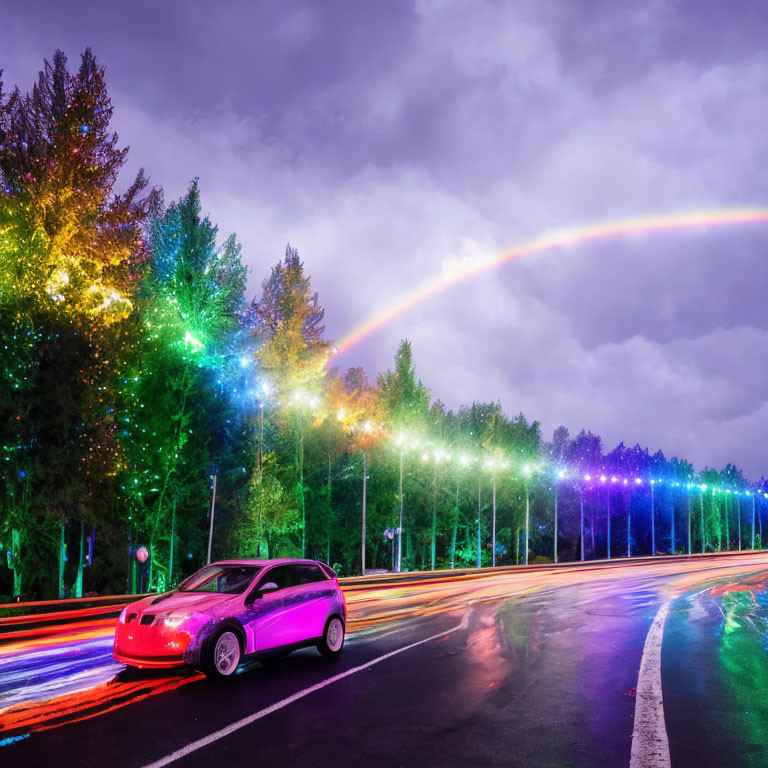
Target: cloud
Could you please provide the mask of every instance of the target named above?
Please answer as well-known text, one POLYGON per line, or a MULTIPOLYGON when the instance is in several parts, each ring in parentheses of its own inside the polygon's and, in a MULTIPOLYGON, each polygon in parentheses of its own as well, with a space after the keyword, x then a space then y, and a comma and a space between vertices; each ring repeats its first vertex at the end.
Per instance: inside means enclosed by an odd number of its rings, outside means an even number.
MULTIPOLYGON (((143 165, 171 198, 180 196, 192 176, 200 176, 204 204, 223 233, 237 231, 252 272, 250 290, 254 293, 289 241, 299 250, 326 306, 329 332, 338 337, 454 261, 501 250, 546 230, 633 215, 766 203, 768 58, 762 49, 766 23, 750 17, 727 16, 736 36, 711 32, 723 23, 715 4, 657 1, 637 9, 605 0, 574 4, 533 0, 512 4, 445 0, 412 4, 383 3, 370 18, 355 3, 287 4, 276 14, 233 2, 207 24, 196 14, 178 29, 168 8, 138 4, 118 41, 113 25, 91 19, 84 33, 61 18, 34 20, 18 12, 11 17, 13 55, 20 54, 14 76, 25 74, 31 52, 60 38, 77 50, 89 32, 108 68, 120 138, 131 146, 131 170, 143 165)), ((766 425, 768 314, 763 310, 768 279, 768 231, 746 226, 725 232, 649 235, 578 247, 515 262, 422 304, 345 355, 339 362, 377 370, 389 364, 400 337, 412 338, 419 372, 434 394, 452 407, 474 400, 501 400, 506 409, 540 419, 547 433, 560 423, 601 432, 608 444, 638 442, 709 465, 734 460, 754 476, 764 472, 761 444, 766 425)))

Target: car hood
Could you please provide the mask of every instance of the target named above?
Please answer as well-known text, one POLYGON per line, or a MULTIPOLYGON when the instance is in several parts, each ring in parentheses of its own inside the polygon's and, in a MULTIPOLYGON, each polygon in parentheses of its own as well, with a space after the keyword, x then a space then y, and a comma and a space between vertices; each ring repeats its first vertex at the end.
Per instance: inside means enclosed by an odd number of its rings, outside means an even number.
POLYGON ((157 614, 172 611, 194 611, 202 613, 209 613, 235 600, 239 595, 232 595, 212 593, 178 592, 171 592, 166 594, 144 599, 136 603, 131 607, 142 613, 157 614))

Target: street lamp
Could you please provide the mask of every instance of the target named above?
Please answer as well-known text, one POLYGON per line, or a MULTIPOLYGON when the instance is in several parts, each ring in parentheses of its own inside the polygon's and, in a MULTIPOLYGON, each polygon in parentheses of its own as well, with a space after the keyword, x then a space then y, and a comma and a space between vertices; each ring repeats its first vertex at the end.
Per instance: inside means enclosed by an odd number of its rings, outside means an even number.
MULTIPOLYGON (((402 565, 402 542, 403 520, 403 460, 405 448, 405 438, 401 433, 396 439, 395 443, 399 448, 399 522, 397 534, 398 538, 398 548, 395 572, 400 573, 402 565)), ((415 442, 410 446, 415 449, 419 442, 415 442)))
MULTIPOLYGON (((304 481, 304 424, 303 419, 299 418, 299 444, 298 448, 299 458, 300 489, 302 512, 302 557, 306 557, 306 511, 304 481)), ((302 390, 297 390, 292 396, 290 403, 294 405, 308 405, 310 409, 316 409, 319 404, 319 397, 311 395, 302 390)))
MULTIPOLYGON (((366 537, 366 518, 367 496, 367 453, 364 447, 362 451, 363 467, 362 507, 361 524, 361 572, 364 577, 365 574, 366 537)), ((373 426, 369 419, 363 425, 363 430, 368 433, 373 432, 373 426)))
MULTIPOLYGON (((629 485, 628 480, 625 478, 624 483, 627 488, 627 557, 631 558, 631 485, 629 485)), ((634 485, 638 486, 642 484, 642 479, 636 477, 634 480, 634 485)))
POLYGON ((496 477, 494 469, 495 467, 495 462, 492 458, 485 462, 485 467, 491 471, 492 487, 492 519, 491 542, 491 546, 492 550, 491 555, 491 564, 494 568, 496 564, 496 477))
POLYGON ((211 560, 212 536, 214 523, 215 503, 216 497, 217 475, 215 473, 209 477, 212 481, 212 496, 211 503, 210 522, 206 564, 210 564, 211 560))
POLYGON ((482 478, 481 474, 478 474, 478 499, 477 522, 477 544, 476 567, 481 568, 481 488, 482 478))
POLYGON ((650 509, 651 513, 651 523, 652 545, 652 550, 651 555, 656 556, 655 533, 655 507, 654 492, 656 480, 652 479, 650 481, 650 497, 651 505, 650 509))
MULTIPOLYGON (((580 558, 583 562, 585 558, 584 531, 584 510, 583 487, 581 483, 579 487, 580 499, 580 538, 581 542, 580 549, 580 558)), ((589 483, 592 479, 590 474, 585 474, 583 480, 589 483)))
POLYGON ((553 560, 556 564, 558 561, 558 484, 558 480, 565 478, 565 470, 559 469, 554 484, 554 526, 553 549, 553 560))
POLYGON ((527 566, 529 559, 529 531, 530 509, 529 488, 528 479, 531 473, 531 469, 529 465, 525 464, 522 469, 525 478, 524 482, 525 494, 525 540, 524 563, 527 566))
POLYGON ((437 507, 437 465, 444 460, 449 462, 452 456, 441 449, 437 449, 434 453, 433 492, 432 523, 431 556, 431 568, 434 572, 436 565, 436 529, 437 507))
MULTIPOLYGON (((607 559, 611 559, 611 519, 610 496, 610 487, 608 487, 606 495, 607 505, 607 559)), ((608 478, 603 474, 600 478, 601 483, 605 484, 608 478)))
MULTIPOLYGON (((716 512, 719 520, 719 512, 716 507, 715 500, 715 496, 716 488, 713 486, 711 489, 711 500, 712 514, 713 516, 716 512)), ((718 525, 718 551, 722 551, 722 529, 720 525, 718 525)), ((714 542, 713 545, 714 548, 714 542)))
MULTIPOLYGON (((456 541, 458 525, 458 521, 460 513, 460 498, 459 494, 460 488, 460 475, 457 471, 456 478, 456 517, 454 524, 451 551, 451 569, 455 569, 455 559, 456 541)), ((468 466, 470 459, 463 455, 459 459, 459 463, 464 469, 468 466)))

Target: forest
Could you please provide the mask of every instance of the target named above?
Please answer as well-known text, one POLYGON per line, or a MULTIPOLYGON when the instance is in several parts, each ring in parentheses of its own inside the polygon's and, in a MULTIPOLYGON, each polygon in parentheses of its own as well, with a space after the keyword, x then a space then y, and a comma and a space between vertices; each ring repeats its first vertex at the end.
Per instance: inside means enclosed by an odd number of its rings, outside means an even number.
POLYGON ((128 182, 119 176, 128 156, 110 126, 113 110, 102 68, 88 49, 75 70, 57 50, 29 92, 0 87, 0 541, 0 601, 166 590, 206 562, 207 558, 303 556, 328 562, 343 576, 378 570, 427 570, 762 547, 762 523, 768 500, 766 479, 748 479, 736 465, 697 469, 688 461, 636 446, 606 446, 597 434, 558 427, 548 440, 530 415, 506 413, 499 402, 476 402, 449 411, 420 379, 409 342, 402 340, 387 371, 340 370, 324 326, 325 311, 297 247, 311 260, 312 243, 288 244, 284 254, 248 254, 248 264, 259 264, 263 281, 257 296, 249 296, 242 248, 234 235, 224 236, 205 213, 197 180, 180 200, 168 201, 142 172, 128 182))

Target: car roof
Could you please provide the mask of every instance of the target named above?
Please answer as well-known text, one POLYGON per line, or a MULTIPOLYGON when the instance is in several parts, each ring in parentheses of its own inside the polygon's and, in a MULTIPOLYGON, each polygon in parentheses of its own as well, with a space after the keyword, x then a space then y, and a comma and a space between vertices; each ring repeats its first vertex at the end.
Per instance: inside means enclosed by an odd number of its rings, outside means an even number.
POLYGON ((210 565, 249 565, 266 567, 269 566, 283 564, 305 563, 318 564, 318 562, 313 560, 297 558, 278 558, 276 559, 232 559, 212 562, 210 565))

